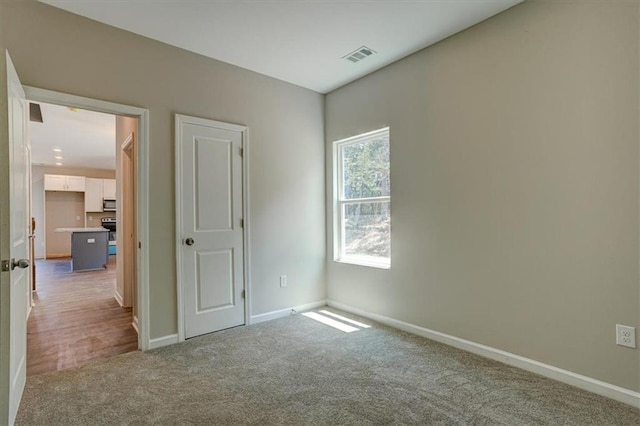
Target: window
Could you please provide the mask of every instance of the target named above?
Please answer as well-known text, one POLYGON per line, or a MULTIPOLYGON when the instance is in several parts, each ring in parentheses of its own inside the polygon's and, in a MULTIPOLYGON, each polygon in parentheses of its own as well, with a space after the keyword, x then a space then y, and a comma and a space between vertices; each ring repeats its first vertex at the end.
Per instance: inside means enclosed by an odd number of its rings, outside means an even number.
POLYGON ((389 129, 386 128, 334 142, 334 162, 336 193, 334 224, 334 257, 336 261, 371 266, 388 268, 390 264, 390 242, 391 238, 390 213, 390 173, 389 150, 389 129))

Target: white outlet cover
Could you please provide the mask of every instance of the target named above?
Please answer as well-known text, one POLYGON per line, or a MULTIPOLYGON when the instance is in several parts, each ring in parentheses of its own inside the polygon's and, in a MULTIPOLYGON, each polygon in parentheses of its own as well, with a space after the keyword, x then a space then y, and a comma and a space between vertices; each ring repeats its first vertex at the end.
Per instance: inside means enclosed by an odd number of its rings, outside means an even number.
POLYGON ((622 346, 633 348, 637 348, 636 347, 635 327, 626 326, 618 324, 616 324, 616 344, 622 346))

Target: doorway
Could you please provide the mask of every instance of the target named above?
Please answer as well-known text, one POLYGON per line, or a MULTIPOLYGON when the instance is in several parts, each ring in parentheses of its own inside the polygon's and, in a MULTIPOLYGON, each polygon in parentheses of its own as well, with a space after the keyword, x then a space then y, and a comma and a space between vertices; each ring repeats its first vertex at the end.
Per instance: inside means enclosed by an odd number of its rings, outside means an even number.
POLYGON ((135 152, 135 161, 136 177, 135 181, 136 193, 136 231, 137 235, 136 274, 135 307, 138 331, 138 349, 144 351, 150 349, 149 322, 149 286, 148 282, 149 270, 149 256, 148 249, 149 245, 148 216, 149 209, 148 186, 148 158, 147 153, 149 142, 149 113, 146 109, 47 90, 28 86, 24 86, 25 95, 30 101, 43 102, 54 104, 134 118, 138 119, 135 152))
POLYGON ((149 123, 149 114, 147 109, 119 104, 37 88, 25 86, 25 92, 28 99, 35 102, 43 102, 116 115, 138 120, 134 126, 136 134, 135 143, 133 150, 135 173, 135 178, 131 183, 135 188, 135 210, 136 252, 134 257, 136 264, 135 272, 136 276, 132 299, 135 303, 132 309, 135 314, 135 324, 138 330, 138 349, 144 351, 150 349, 149 322, 149 300, 148 277, 149 273, 148 242, 148 213, 149 209, 148 190, 148 158, 146 154, 148 145, 149 123))
POLYGON ((125 235, 135 239, 135 210, 130 207, 136 201, 131 189, 135 187, 136 173, 120 170, 124 163, 130 169, 132 164, 120 161, 123 139, 129 140, 129 157, 134 152, 133 133, 138 124, 137 119, 42 102, 30 102, 30 109, 37 112, 29 124, 32 152, 32 192, 34 222, 41 225, 35 231, 36 276, 33 295, 33 306, 27 324, 27 376, 81 365, 94 360, 138 349, 137 322, 131 295, 135 293, 135 251, 123 257, 123 245, 116 235, 125 235), (122 211, 125 205, 128 213, 123 216, 122 211))

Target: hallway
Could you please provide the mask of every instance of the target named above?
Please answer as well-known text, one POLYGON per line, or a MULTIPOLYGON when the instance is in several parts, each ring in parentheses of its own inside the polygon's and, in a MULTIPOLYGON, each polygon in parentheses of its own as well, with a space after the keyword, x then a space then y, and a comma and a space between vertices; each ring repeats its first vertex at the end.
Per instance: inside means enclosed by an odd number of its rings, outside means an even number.
POLYGON ((40 260, 36 261, 37 285, 37 293, 34 293, 34 306, 28 320, 27 329, 27 375, 31 376, 53 371, 79 366, 91 361, 119 354, 137 350, 137 334, 131 324, 132 318, 131 308, 121 308, 113 296, 116 277, 116 256, 111 256, 106 270, 77 273, 72 273, 69 259, 40 260))

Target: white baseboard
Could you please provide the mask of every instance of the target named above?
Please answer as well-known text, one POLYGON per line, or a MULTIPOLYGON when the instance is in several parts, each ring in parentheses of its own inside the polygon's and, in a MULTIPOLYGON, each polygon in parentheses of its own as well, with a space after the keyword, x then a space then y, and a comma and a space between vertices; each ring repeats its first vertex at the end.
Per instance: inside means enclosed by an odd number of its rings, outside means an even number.
POLYGON ((121 307, 124 307, 124 301, 122 295, 119 294, 117 290, 115 290, 114 293, 114 297, 121 307))
POLYGON ((618 401, 636 407, 640 408, 640 393, 608 383, 530 359, 498 349, 463 339, 443 333, 352 307, 329 299, 326 303, 332 307, 370 319, 391 327, 395 328, 436 341, 488 358, 538 374, 618 401))
POLYGON ((327 305, 327 300, 318 301, 279 310, 257 315, 252 315, 250 319, 250 324, 255 324, 276 319, 288 316, 290 315, 292 310, 295 310, 296 312, 300 312, 317 308, 322 307, 327 305))
POLYGON ((173 334, 149 340, 149 350, 167 346, 178 343, 178 334, 173 334))
POLYGON ((135 316, 133 318, 132 324, 131 324, 132 326, 135 330, 138 335, 139 333, 138 322, 138 318, 139 317, 135 316))

